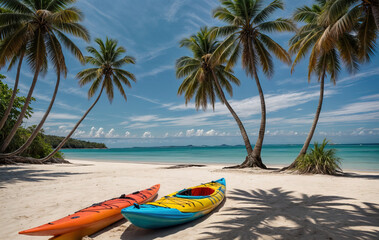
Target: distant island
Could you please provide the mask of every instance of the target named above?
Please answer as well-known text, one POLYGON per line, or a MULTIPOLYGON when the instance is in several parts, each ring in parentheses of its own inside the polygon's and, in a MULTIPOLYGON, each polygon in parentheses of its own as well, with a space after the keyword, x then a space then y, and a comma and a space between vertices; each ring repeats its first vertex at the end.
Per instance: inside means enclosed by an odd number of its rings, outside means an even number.
MULTIPOLYGON (((94 142, 86 141, 70 138, 63 146, 62 148, 71 149, 76 149, 85 148, 92 149, 96 148, 101 149, 105 149, 108 147, 103 143, 98 143, 94 142)), ((59 144, 64 138, 65 137, 61 137, 52 135, 45 135, 45 141, 50 144, 53 148, 56 148, 59 144)))

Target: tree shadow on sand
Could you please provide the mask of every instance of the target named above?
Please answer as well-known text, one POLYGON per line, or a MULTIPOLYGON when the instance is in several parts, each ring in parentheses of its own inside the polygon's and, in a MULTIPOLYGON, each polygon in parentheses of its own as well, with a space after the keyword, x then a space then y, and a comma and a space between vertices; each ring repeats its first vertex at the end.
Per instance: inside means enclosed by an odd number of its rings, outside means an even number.
POLYGON ((222 210, 222 215, 227 215, 227 220, 216 222, 207 227, 209 230, 202 233, 202 239, 296 239, 378 239, 379 233, 379 205, 372 203, 362 203, 361 206, 345 202, 352 199, 336 196, 308 195, 304 194, 299 197, 294 196, 293 192, 289 191, 285 191, 280 188, 274 188, 267 191, 263 190, 247 191, 239 189, 233 190, 228 192, 228 199, 236 201, 235 207, 222 210), (377 230, 368 229, 373 227, 377 230))
POLYGON ((4 184, 10 184, 22 181, 29 182, 37 182, 51 180, 58 177, 65 177, 73 175, 84 174, 88 174, 86 173, 82 173, 60 172, 56 172, 49 170, 38 170, 27 168, 21 166, 13 167, 15 166, 11 167, 6 167, 0 168, 0 188, 4 188, 4 184))
MULTIPOLYGON (((193 227, 202 222, 212 215, 213 214, 217 212, 222 208, 225 203, 226 199, 224 199, 224 201, 215 209, 209 214, 206 215, 200 218, 190 222, 176 226, 166 228, 158 229, 145 229, 139 228, 133 225, 132 224, 127 227, 121 236, 120 239, 125 240, 129 239, 138 240, 152 240, 152 239, 168 237, 171 235, 186 229, 193 227)), ((194 232, 193 236, 195 237, 197 234, 197 232, 194 232)))

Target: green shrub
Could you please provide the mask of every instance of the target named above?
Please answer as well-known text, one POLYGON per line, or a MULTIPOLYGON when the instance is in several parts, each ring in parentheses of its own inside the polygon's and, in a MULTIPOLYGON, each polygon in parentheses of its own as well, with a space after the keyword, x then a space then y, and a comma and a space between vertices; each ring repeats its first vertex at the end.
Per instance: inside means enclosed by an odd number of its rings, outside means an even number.
MULTIPOLYGON (((45 141, 45 136, 43 133, 43 128, 41 130, 31 144, 21 155, 25 157, 41 158, 46 156, 53 150, 51 145, 45 141)), ((16 96, 13 106, 6 122, 4 126, 0 131, 0 142, 2 143, 17 120, 20 113, 21 109, 25 103, 25 96, 16 96)), ((34 130, 35 126, 31 126, 27 128, 24 128, 20 126, 17 131, 11 142, 7 148, 5 152, 12 152, 16 150, 23 145, 23 144, 29 137, 34 130)), ((0 74, 0 117, 3 116, 8 106, 13 90, 6 84, 1 81, 4 77, 0 74)), ((25 115, 25 119, 30 118, 33 112, 31 107, 29 105, 25 115)), ((63 153, 59 152, 53 156, 56 158, 63 159, 63 153)), ((32 98, 31 102, 36 100, 32 98)))
POLYGON ((309 151, 304 157, 297 160, 296 168, 300 173, 325 174, 333 175, 339 172, 343 172, 340 166, 341 162, 340 158, 336 156, 336 149, 325 149, 325 148, 329 142, 325 138, 320 146, 316 141, 314 144, 314 148, 309 151))

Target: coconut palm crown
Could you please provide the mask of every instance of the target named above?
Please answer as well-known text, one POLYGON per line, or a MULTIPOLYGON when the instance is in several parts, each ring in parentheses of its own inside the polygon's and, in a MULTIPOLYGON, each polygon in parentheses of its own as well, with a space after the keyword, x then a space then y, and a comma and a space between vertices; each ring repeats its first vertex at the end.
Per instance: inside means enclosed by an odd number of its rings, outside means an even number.
POLYGON ((48 59, 51 60, 57 73, 67 73, 67 68, 65 64, 64 57, 61 46, 61 42, 66 47, 80 60, 84 62, 83 56, 80 50, 70 38, 65 34, 69 34, 83 39, 89 42, 89 33, 79 22, 83 20, 83 15, 81 11, 74 7, 68 7, 76 0, 62 0, 58 1, 52 0, 0 0, 0 5, 8 11, 0 14, 0 37, 2 41, 0 49, 0 67, 2 67, 15 56, 19 55, 21 50, 25 48, 28 63, 33 71, 47 70, 48 59))
POLYGON ((192 51, 194 57, 185 56, 178 59, 176 63, 176 74, 177 78, 184 78, 184 79, 178 90, 178 94, 183 94, 184 93, 186 104, 195 96, 195 105, 196 109, 202 108, 206 110, 209 102, 214 110, 217 97, 223 102, 224 101, 218 88, 214 79, 213 71, 217 77, 219 83, 232 97, 233 93, 231 82, 239 86, 240 82, 239 79, 234 76, 232 70, 226 70, 224 65, 221 62, 211 58, 212 55, 220 44, 210 33, 209 29, 206 27, 200 30, 197 34, 185 39, 181 40, 180 45, 182 47, 186 47, 192 51))
POLYGON ((88 97, 90 98, 95 94, 99 87, 105 88, 107 96, 110 102, 112 102, 114 95, 114 90, 113 86, 115 85, 126 101, 127 99, 122 83, 131 89, 131 85, 130 81, 136 81, 135 76, 131 73, 120 68, 125 64, 135 64, 135 59, 130 56, 125 56, 121 57, 122 54, 126 52, 125 48, 116 45, 119 43, 115 40, 106 38, 105 44, 101 39, 98 38, 94 40, 98 45, 100 51, 93 47, 87 47, 86 50, 93 55, 91 56, 85 56, 85 62, 95 66, 94 68, 86 69, 78 73, 76 77, 79 79, 79 85, 82 86, 91 82, 92 82, 91 86, 88 91, 88 97))

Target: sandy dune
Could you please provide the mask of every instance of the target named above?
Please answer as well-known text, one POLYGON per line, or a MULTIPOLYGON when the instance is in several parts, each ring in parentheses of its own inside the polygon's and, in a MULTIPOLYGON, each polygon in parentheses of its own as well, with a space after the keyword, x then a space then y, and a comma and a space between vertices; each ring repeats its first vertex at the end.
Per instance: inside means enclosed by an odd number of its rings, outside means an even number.
POLYGON ((0 166, 0 227, 0 239, 48 239, 48 237, 34 237, 17 235, 18 231, 37 226, 62 217, 94 203, 149 187, 157 183, 161 184, 160 197, 180 189, 224 177, 227 183, 227 199, 216 211, 206 217, 184 225, 160 230, 145 230, 137 228, 126 221, 121 221, 90 237, 97 240, 120 239, 325 239, 378 239, 379 233, 379 173, 351 173, 346 177, 339 177, 315 175, 300 175, 251 170, 222 170, 220 165, 208 165, 204 167, 174 168, 167 169, 168 165, 150 164, 118 163, 94 162, 71 160, 75 164, 67 165, 36 165, 0 166))

